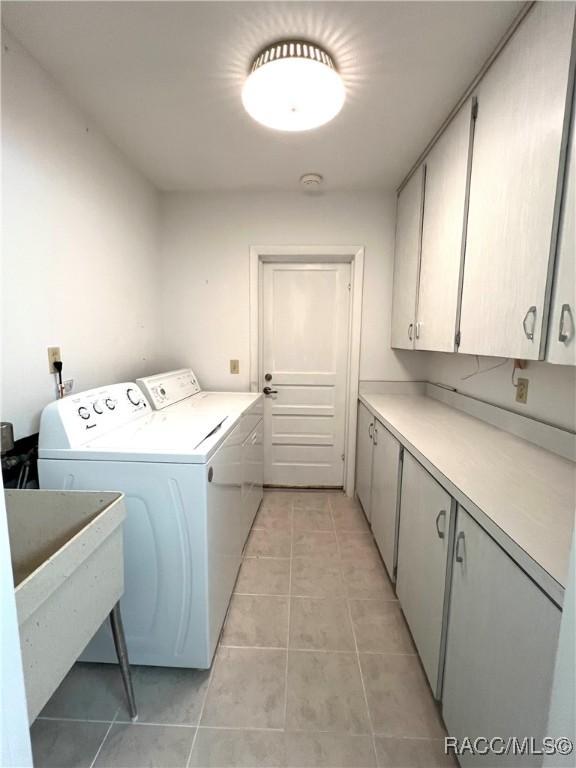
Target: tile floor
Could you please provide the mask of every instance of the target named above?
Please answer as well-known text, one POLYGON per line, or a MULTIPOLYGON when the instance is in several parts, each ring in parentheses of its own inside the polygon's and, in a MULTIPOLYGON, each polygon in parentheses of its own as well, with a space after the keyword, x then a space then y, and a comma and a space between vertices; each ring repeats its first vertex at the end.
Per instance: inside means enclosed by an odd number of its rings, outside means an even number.
POLYGON ((423 673, 397 601, 359 506, 341 493, 298 492, 267 492, 253 527, 212 672, 141 667, 134 668, 134 683, 140 722, 129 723, 118 670, 113 666, 77 664, 31 727, 35 766, 50 768, 194 768, 204 767, 233 768, 368 768, 431 768, 455 765, 443 752, 444 728, 423 673))

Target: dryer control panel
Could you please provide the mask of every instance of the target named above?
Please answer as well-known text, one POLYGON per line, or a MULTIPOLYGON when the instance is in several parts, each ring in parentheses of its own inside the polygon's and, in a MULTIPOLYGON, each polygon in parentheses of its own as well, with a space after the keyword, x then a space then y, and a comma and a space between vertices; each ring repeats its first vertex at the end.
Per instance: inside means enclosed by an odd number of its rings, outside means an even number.
POLYGON ((137 383, 144 392, 154 410, 159 410, 200 393, 201 389, 195 375, 191 369, 181 369, 158 374, 148 377, 137 379, 137 383))

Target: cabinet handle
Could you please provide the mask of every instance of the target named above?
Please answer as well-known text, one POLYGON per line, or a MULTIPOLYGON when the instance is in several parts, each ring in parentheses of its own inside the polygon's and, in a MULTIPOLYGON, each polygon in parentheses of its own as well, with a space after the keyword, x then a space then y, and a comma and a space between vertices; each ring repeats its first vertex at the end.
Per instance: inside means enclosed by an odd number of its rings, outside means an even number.
POLYGON ((378 431, 376 426, 374 426, 373 435, 373 443, 374 445, 378 445, 378 439, 377 441, 378 431))
POLYGON ((456 562, 460 563, 464 563, 464 558, 463 554, 460 554, 460 543, 465 544, 465 535, 463 531, 460 531, 456 539, 455 550, 455 558, 456 562))
POLYGON ((420 322, 416 322, 415 327, 415 338, 418 339, 419 339, 420 335, 420 327, 421 323, 420 322))
POLYGON ((536 323, 536 319, 537 307, 533 305, 527 311, 522 322, 524 331, 527 338, 532 341, 534 339, 534 335, 536 323), (532 317, 532 322, 530 331, 528 327, 528 322, 531 315, 532 317))
POLYGON ((440 529, 440 522, 441 518, 446 518, 446 510, 441 510, 437 515, 435 523, 437 532, 440 539, 444 539, 445 537, 445 531, 440 529))
POLYGON ((368 429, 369 438, 371 439, 373 438, 373 434, 374 424, 375 423, 371 422, 368 429))
POLYGON ((558 342, 567 343, 571 341, 574 335, 574 320, 570 304, 563 304, 561 309, 560 318, 558 342), (569 332, 566 334, 565 327, 565 318, 568 317, 570 325, 569 332))
POLYGON ((413 335, 414 323, 410 323, 408 327, 408 336, 410 341, 414 340, 413 339, 413 335))

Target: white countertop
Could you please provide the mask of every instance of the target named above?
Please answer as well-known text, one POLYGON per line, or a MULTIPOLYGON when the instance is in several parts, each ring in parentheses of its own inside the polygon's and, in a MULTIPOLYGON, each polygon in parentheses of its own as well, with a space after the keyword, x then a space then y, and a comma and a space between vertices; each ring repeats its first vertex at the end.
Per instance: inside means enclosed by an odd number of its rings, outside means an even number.
POLYGON ((426 396, 387 394, 364 394, 359 398, 370 410, 467 510, 553 599, 561 604, 567 578, 570 547, 576 508, 576 466, 570 461, 462 412, 426 396))

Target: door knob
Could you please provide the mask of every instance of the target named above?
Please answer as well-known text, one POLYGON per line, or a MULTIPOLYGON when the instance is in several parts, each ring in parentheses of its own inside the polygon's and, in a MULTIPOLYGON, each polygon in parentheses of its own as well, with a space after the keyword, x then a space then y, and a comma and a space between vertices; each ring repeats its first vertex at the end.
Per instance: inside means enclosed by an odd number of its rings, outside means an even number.
POLYGON ((270 387, 269 386, 265 386, 263 389, 263 393, 266 395, 276 394, 279 392, 276 390, 274 390, 270 387))
POLYGON ((264 377, 267 382, 270 382, 272 379, 272 374, 270 373, 266 373, 264 377))

